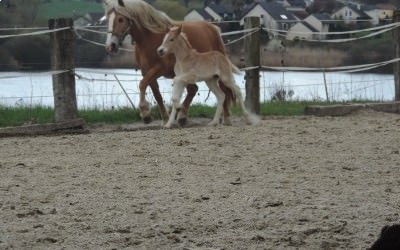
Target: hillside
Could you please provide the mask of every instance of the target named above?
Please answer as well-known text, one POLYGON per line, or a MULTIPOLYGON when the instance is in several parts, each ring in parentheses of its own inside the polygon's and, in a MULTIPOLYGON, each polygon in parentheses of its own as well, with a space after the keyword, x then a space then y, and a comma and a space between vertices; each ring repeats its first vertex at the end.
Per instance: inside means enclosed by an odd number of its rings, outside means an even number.
POLYGON ((38 12, 38 18, 46 20, 51 18, 60 17, 71 17, 75 14, 76 15, 81 15, 90 12, 102 12, 103 10, 102 4, 95 1, 73 0, 66 1, 60 0, 53 0, 49 1, 45 1, 41 3, 38 12))

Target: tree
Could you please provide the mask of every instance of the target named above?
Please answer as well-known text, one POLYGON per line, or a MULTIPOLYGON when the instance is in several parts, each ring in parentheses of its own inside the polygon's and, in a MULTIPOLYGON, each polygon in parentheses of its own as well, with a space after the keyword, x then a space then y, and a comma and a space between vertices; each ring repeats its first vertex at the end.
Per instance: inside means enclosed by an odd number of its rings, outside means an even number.
POLYGON ((187 12, 187 8, 186 8, 177 1, 163 0, 157 0, 154 4, 155 7, 160 10, 164 12, 169 16, 174 19, 178 20, 182 20, 187 12))
POLYGON ((38 11, 40 4, 40 0, 14 0, 12 1, 8 0, 4 0, 0 2, 0 23, 5 26, 7 24, 23 26, 30 26, 35 23, 38 11))

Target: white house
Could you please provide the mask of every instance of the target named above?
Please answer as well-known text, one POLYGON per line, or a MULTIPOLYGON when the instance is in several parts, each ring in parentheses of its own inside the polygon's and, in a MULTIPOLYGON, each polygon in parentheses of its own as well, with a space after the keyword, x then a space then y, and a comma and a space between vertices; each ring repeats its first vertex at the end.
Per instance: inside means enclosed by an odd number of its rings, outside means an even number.
POLYGON ((197 20, 216 21, 220 21, 230 19, 234 18, 233 17, 233 10, 231 10, 221 5, 216 5, 218 4, 211 3, 204 8, 202 9, 195 9, 190 11, 185 15, 184 20, 197 20))
POLYGON ((307 18, 304 19, 305 23, 306 22, 316 29, 319 32, 329 32, 329 28, 331 19, 329 15, 328 14, 320 13, 310 14, 307 18))
POLYGON ((390 21, 393 17, 394 10, 396 10, 396 6, 389 4, 379 4, 375 5, 372 5, 364 6, 363 10, 370 18, 371 16, 371 22, 373 25, 377 25, 382 21, 390 21))
POLYGON ((190 10, 184 17, 185 22, 186 21, 190 20, 195 21, 201 21, 199 20, 206 21, 214 21, 213 17, 209 14, 203 9, 192 9, 194 10, 190 10))
POLYGON ((315 33, 319 32, 313 27, 305 21, 302 21, 297 23, 289 29, 288 34, 287 32, 286 39, 289 40, 314 40, 318 39, 317 35, 315 33))
POLYGON ((324 33, 329 32, 329 26, 330 16, 327 14, 311 14, 302 21, 298 23, 289 29, 286 39, 291 40, 308 40, 306 39, 321 40, 326 39, 327 34, 317 34, 322 32, 324 33))
POLYGON ((362 19, 371 19, 369 16, 355 6, 351 5, 346 5, 336 10, 331 14, 331 18, 333 19, 340 20, 344 20, 345 25, 346 24, 355 23, 359 20, 362 19))
POLYGON ((277 3, 273 2, 262 2, 260 3, 254 3, 248 7, 243 16, 240 20, 240 24, 243 25, 246 17, 252 16, 256 16, 260 18, 260 24, 264 27, 272 30, 271 33, 277 34, 279 30, 283 30, 287 31, 291 27, 297 23, 297 20, 293 14, 288 11, 281 5, 277 3))

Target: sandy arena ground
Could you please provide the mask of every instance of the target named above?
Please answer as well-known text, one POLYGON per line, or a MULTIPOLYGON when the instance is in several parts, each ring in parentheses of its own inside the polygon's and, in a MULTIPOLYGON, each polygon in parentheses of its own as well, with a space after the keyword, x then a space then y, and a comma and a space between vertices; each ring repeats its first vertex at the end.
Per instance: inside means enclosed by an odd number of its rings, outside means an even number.
POLYGON ((0 138, 0 249, 229 249, 365 249, 376 239, 382 226, 400 222, 400 115, 365 111, 345 117, 314 117, 268 118, 256 127, 243 125, 237 120, 232 127, 196 127, 183 129, 110 132, 103 128, 93 130, 91 134, 8 138, 0 138))

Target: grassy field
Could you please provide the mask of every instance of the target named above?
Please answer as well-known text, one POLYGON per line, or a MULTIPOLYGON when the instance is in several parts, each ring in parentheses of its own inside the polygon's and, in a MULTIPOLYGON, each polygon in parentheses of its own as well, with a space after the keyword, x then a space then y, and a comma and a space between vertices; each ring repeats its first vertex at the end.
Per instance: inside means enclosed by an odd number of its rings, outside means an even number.
POLYGON ((45 20, 52 18, 61 17, 72 17, 75 15, 80 15, 85 14, 89 12, 104 12, 103 7, 101 3, 91 2, 80 0, 70 0, 66 1, 58 0, 53 0, 47 3, 45 2, 42 3, 39 10, 39 18, 45 20))
MULTIPOLYGON (((54 116, 54 109, 47 107, 42 107, 38 106, 32 107, 12 107, 0 106, 0 127, 15 126, 19 126, 25 124, 36 124, 53 122, 54 116)), ((119 124, 137 122, 141 120, 138 109, 122 108, 124 109, 106 110, 79 110, 79 116, 85 119, 87 123, 91 124, 96 123, 102 123, 119 124)), ((269 102, 261 104, 261 115, 264 116, 274 115, 279 116, 286 116, 303 115, 305 107, 309 105, 322 105, 325 103, 307 102, 269 102)), ((203 105, 192 105, 189 111, 189 117, 201 117, 212 118, 216 108, 203 105)), ((232 110, 233 115, 239 115, 241 110, 237 107, 233 107, 232 110)), ((152 108, 152 114, 155 119, 159 117, 157 108, 152 108)))

